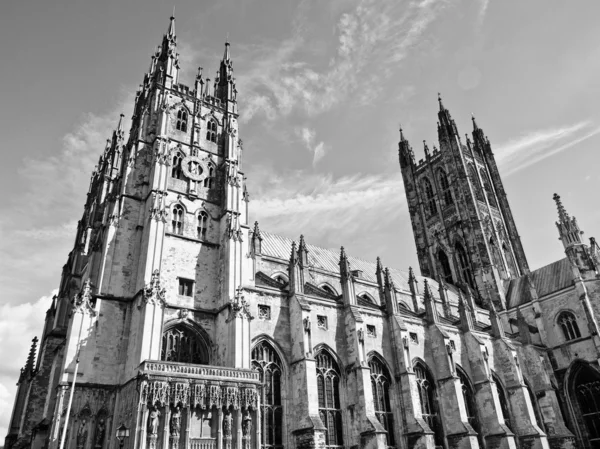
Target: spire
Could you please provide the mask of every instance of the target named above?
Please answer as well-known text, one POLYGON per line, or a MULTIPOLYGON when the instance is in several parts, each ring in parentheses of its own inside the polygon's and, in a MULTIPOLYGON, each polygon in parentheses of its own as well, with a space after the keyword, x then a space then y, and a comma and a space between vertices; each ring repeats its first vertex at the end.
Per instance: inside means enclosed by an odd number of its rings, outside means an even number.
POLYGON ((424 147, 424 151, 426 158, 429 158, 430 156, 430 151, 427 144, 425 140, 423 140, 424 147))
POLYGON ((438 91, 438 98, 439 108, 440 112, 445 111, 445 109, 442 102, 441 94, 438 91))
POLYGON ((303 235, 300 235, 298 250, 298 256, 301 268, 308 268, 308 250, 303 235))
POLYGON ((473 125, 473 130, 475 131, 479 129, 477 124, 476 121, 474 114, 472 112, 471 116, 473 125))
POLYGON ((380 292, 383 291, 384 287, 384 270, 380 257, 378 256, 376 260, 376 277, 378 285, 380 292))
POLYGON ((559 238, 563 243, 565 249, 581 243, 581 235, 583 234, 578 225, 575 217, 570 217, 562 203, 559 195, 555 193, 553 198, 556 203, 558 211, 559 221, 555 223, 559 232, 559 238))
POLYGON ((340 250, 340 258, 339 263, 340 269, 340 273, 342 277, 342 281, 351 276, 350 269, 350 265, 344 247, 342 246, 340 250))
POLYGON ((235 89, 235 80, 233 77, 233 63, 231 59, 230 49, 230 45, 228 41, 226 41, 225 46, 224 55, 219 68, 215 82, 215 96, 225 103, 229 101, 235 101, 235 97, 234 93, 235 89))
MULTIPOLYGON (((398 301, 394 284, 393 280, 390 274, 389 268, 385 268, 384 271, 382 266, 381 268, 383 271, 383 286, 384 284, 383 291, 385 299, 386 308, 387 314, 395 314, 399 312, 398 301)), ((379 264, 380 262, 378 257, 379 264)))
POLYGON ((173 13, 170 18, 170 21, 167 33, 167 37, 170 38, 175 39, 175 20, 174 11, 173 9, 173 13))
POLYGON ((415 165, 415 161, 414 154, 408 140, 405 139, 402 128, 401 126, 399 129, 400 136, 399 149, 399 156, 400 164, 401 168, 405 168, 409 165, 415 165))
POLYGON ((352 274, 349 261, 345 251, 344 247, 341 247, 340 254, 340 260, 339 262, 341 283, 343 300, 346 305, 356 305, 356 298, 354 282, 354 277, 352 274))
POLYGON ((223 61, 229 61, 230 59, 230 45, 227 38, 225 45, 225 49, 224 54, 223 61))
POLYGON ((443 105, 440 92, 438 95, 439 110, 438 115, 439 120, 438 129, 438 133, 440 142, 442 142, 447 135, 453 135, 458 138, 458 132, 455 123, 450 114, 448 110, 443 105))
POLYGON ((463 332, 468 332, 474 329, 472 312, 467 302, 463 299, 462 292, 459 288, 458 290, 458 308, 460 319, 460 327, 463 332))
POLYGON ((32 342, 30 350, 25 367, 25 372, 29 374, 33 374, 35 361, 35 355, 36 357, 38 339, 36 335, 32 340, 32 342))
POLYGON ((429 324, 437 324, 439 321, 439 317, 434 298, 431 292, 427 279, 424 279, 424 301, 426 312, 426 319, 429 324))
POLYGON ((261 254, 262 250, 261 245, 262 247, 262 240, 263 240, 259 226, 258 221, 255 221, 251 239, 252 255, 261 254))
POLYGON ((289 275, 289 290, 291 295, 298 294, 304 294, 304 271, 302 268, 301 263, 299 263, 298 256, 299 252, 295 241, 292 241, 291 252, 288 271, 289 275))

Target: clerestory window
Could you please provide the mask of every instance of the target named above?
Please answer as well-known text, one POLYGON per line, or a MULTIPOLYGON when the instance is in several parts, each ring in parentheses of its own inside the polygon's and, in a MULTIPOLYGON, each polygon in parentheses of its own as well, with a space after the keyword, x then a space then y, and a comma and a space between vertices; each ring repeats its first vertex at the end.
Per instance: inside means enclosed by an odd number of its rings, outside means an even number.
POLYGON ((177 114, 176 129, 183 132, 187 132, 188 115, 187 111, 183 108, 181 108, 178 112, 177 114))
POLYGON ((385 365, 378 358, 374 357, 369 361, 369 365, 371 372, 371 383, 376 416, 379 421, 387 432, 387 447, 395 446, 394 429, 394 420, 391 406, 390 395, 390 391, 391 377, 385 365))
POLYGON ((326 351, 322 350, 315 356, 316 362, 319 414, 322 421, 326 428, 326 439, 325 444, 327 448, 332 448, 338 446, 343 446, 343 435, 342 416, 339 391, 340 375, 339 367, 331 355, 326 351))
POLYGON ((172 177, 176 179, 183 179, 182 164, 183 157, 180 153, 176 153, 173 158, 172 165, 171 177, 172 177))
POLYGON ((206 140, 216 143, 217 139, 217 125, 216 120, 212 119, 208 121, 207 127, 206 140))
POLYGON ((565 340, 569 341, 581 337, 576 318, 573 313, 567 312, 562 312, 559 316, 558 323, 561 327, 565 340))
POLYGON ((184 211, 183 206, 177 205, 172 208, 172 219, 171 223, 172 227, 171 231, 175 234, 182 235, 183 233, 184 215, 184 211))

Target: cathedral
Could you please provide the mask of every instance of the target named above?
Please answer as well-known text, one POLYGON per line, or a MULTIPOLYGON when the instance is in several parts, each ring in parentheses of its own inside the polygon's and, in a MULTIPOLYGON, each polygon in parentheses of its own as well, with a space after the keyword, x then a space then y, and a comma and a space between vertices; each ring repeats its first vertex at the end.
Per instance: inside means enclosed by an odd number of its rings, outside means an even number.
POLYGON ((600 448, 600 248, 592 237, 586 244, 578 223, 555 194, 557 229, 566 257, 534 271, 530 270, 489 140, 473 118, 472 137, 461 137, 448 110, 439 98, 438 149, 425 147, 425 158, 416 162, 411 145, 400 130, 399 159, 418 256, 419 270, 387 268, 383 260, 366 261, 341 251, 312 246, 301 234, 294 240, 272 233, 253 222, 242 161, 244 150, 238 128, 237 90, 228 42, 215 80, 204 77, 200 68, 192 88, 180 83, 175 22, 173 17, 135 98, 131 128, 127 134, 121 119, 107 143, 92 174, 83 214, 41 336, 35 339, 21 373, 4 448, 8 449, 388 449, 394 448, 497 449, 600 448))

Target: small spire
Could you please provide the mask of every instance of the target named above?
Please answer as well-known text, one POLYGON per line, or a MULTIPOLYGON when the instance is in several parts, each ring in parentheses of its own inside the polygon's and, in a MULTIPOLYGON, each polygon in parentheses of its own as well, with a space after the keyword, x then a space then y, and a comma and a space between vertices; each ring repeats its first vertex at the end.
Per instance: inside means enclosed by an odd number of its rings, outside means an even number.
POLYGON ((475 117, 473 113, 471 114, 472 118, 473 128, 474 131, 479 129, 478 125, 477 125, 475 117))
POLYGON ((384 271, 382 263, 380 257, 378 256, 376 260, 376 273, 381 273, 384 271))
POLYGON ((170 18, 170 22, 167 34, 168 37, 174 37, 175 35, 175 17, 174 15, 175 9, 173 9, 173 13, 170 18))
POLYGON ((199 80, 203 79, 202 78, 203 67, 202 69, 202 67, 198 67, 196 78, 199 80))
POLYGON ((400 137, 400 141, 402 142, 406 141, 405 136, 404 138, 402 126, 400 126, 399 129, 400 137))
POLYGON ((438 104, 439 102, 440 111, 443 111, 444 109, 444 107, 442 101, 441 95, 438 91, 438 104))
POLYGON ((439 323, 439 317, 435 303, 435 301, 430 289, 427 279, 424 279, 424 301, 426 312, 426 317, 429 324, 439 323))
POLYGON ((253 231, 253 238, 257 238, 261 240, 262 240, 261 232, 260 230, 258 221, 255 221, 253 231))
POLYGON ((227 39, 225 43, 225 47, 223 60, 225 61, 229 61, 230 59, 230 44, 228 38, 227 39))
POLYGON ((122 112, 120 115, 120 116, 117 128, 118 133, 123 131, 123 120, 125 116, 122 112))
POLYGON ((37 347, 38 339, 36 335, 32 340, 32 342, 29 354, 27 360, 25 368, 26 373, 33 373, 35 360, 35 356, 37 351, 37 347))
POLYGON ((347 256, 345 250, 346 249, 342 246, 341 245, 340 254, 340 261, 347 260, 347 256))
POLYGON ((423 140, 424 148, 424 150, 426 157, 429 157, 430 153, 429 149, 425 140, 423 140))
POLYGON ((298 250, 298 256, 302 267, 307 268, 308 266, 308 251, 306 243, 303 235, 300 235, 298 250))
POLYGON ((559 195, 555 193, 553 196, 553 198, 556 203, 560 220, 565 223, 569 222, 570 218, 567 212, 562 203, 559 195))
POLYGON ((291 248, 290 263, 295 264, 297 260, 297 248, 295 240, 294 242, 293 240, 291 248))

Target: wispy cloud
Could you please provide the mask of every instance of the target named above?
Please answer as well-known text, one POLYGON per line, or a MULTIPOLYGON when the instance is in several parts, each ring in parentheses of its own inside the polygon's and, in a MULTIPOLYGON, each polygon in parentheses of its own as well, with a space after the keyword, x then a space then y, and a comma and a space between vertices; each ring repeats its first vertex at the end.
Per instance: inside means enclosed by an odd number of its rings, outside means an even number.
POLYGON ((495 151, 498 164, 503 167, 503 174, 506 176, 539 162, 555 154, 568 149, 600 133, 600 126, 588 120, 566 126, 534 131, 530 132, 497 147, 495 151))
POLYGON ((329 147, 322 141, 315 143, 316 133, 314 129, 305 126, 296 128, 296 133, 306 148, 313 156, 312 163, 313 167, 323 158, 329 147))
POLYGON ((374 102, 382 90, 383 81, 392 75, 392 69, 401 62, 447 3, 442 0, 425 0, 405 2, 394 0, 361 0, 353 10, 341 16, 335 28, 337 32, 336 52, 325 67, 308 64, 303 57, 311 38, 306 26, 297 26, 292 37, 282 42, 278 41, 275 47, 268 45, 246 49, 252 62, 250 70, 240 76, 240 85, 246 96, 248 104, 243 109, 243 119, 248 120, 261 111, 269 120, 290 114, 292 110, 297 109, 310 116, 314 116, 332 108, 353 93, 359 94, 352 99, 364 105, 374 102))

